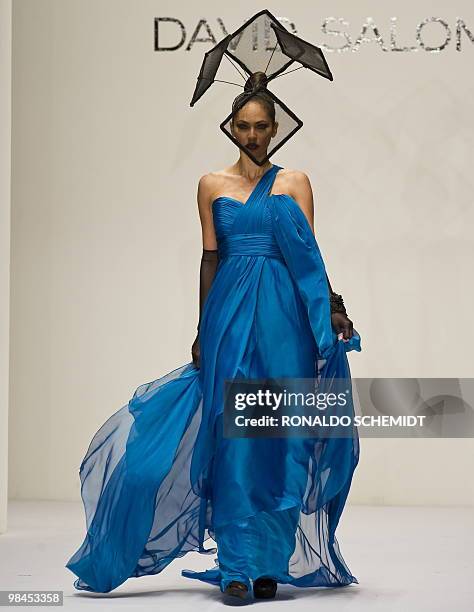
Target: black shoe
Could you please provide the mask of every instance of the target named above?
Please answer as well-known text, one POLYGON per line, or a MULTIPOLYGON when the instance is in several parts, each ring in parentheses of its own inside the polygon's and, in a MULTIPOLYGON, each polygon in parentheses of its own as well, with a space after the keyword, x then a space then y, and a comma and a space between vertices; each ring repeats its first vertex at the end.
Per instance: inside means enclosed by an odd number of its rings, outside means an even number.
POLYGON ((270 599, 275 597, 277 589, 277 582, 270 578, 262 577, 256 579, 253 584, 253 589, 254 597, 258 599, 270 599))
POLYGON ((223 592, 227 595, 234 596, 243 599, 247 598, 248 593, 248 588, 246 584, 238 581, 231 581, 227 586, 223 592))

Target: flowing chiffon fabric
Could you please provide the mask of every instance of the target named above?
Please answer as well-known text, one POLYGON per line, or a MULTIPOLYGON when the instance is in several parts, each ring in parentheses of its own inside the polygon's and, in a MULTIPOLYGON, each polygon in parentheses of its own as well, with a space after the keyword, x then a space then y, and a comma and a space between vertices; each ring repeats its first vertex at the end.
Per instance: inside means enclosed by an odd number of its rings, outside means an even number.
POLYGON ((361 349, 358 333, 345 343, 332 329, 325 268, 317 242, 299 205, 288 194, 269 195, 280 166, 274 165, 266 171, 245 203, 229 197, 218 197, 212 205, 220 262, 202 312, 200 332, 201 368, 190 362, 151 382, 138 386, 130 401, 107 420, 93 438, 80 467, 81 493, 85 511, 87 531, 83 543, 65 565, 77 576, 75 589, 98 592, 110 592, 129 578, 160 573, 172 560, 192 551, 215 556, 213 567, 205 571, 182 570, 182 576, 218 585, 222 591, 232 579, 251 585, 261 575, 298 587, 346 585, 357 582, 344 561, 335 534, 359 457, 359 441, 356 427, 348 437, 302 438, 223 438, 224 380, 233 378, 316 377, 329 383, 335 378, 351 379, 346 352, 361 349), (209 537, 217 543, 217 548, 204 546, 209 537))

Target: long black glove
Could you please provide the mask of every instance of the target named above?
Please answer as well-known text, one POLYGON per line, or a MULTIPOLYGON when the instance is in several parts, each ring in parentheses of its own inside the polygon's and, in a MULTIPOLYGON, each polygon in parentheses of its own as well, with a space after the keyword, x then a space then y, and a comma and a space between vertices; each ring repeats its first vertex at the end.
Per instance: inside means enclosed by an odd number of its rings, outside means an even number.
POLYGON ((326 271, 326 276, 329 289, 331 313, 331 322, 337 334, 343 332, 343 339, 350 339, 353 334, 353 322, 347 317, 347 313, 343 301, 342 295, 338 294, 333 291, 326 271))
POLYGON ((199 306, 199 319, 197 329, 198 332, 191 349, 193 363, 198 367, 200 367, 200 339, 199 334, 203 309, 207 296, 212 285, 219 261, 218 250, 203 249, 201 257, 200 270, 199 306))

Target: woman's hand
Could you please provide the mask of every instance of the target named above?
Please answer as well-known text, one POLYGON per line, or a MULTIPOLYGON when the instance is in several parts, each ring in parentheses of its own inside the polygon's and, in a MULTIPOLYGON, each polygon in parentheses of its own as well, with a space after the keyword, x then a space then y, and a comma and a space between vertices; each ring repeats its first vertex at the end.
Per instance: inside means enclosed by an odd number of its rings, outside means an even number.
POLYGON ((198 334, 195 339, 191 349, 192 359, 192 360, 194 364, 197 368, 200 368, 200 347, 199 334, 198 334))
POLYGON ((349 340, 353 335, 353 324, 351 320, 344 314, 340 312, 335 312, 331 314, 331 319, 332 325, 337 334, 343 333, 343 340, 349 340))

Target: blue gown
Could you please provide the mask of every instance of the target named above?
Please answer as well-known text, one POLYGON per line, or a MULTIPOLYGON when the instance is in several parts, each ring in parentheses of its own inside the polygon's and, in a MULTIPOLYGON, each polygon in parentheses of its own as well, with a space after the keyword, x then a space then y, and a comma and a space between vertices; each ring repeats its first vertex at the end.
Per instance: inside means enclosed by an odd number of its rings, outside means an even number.
POLYGON ((138 386, 129 402, 103 423, 91 442, 79 470, 87 530, 84 541, 65 565, 78 577, 73 584, 78 591, 109 592, 129 578, 160 573, 171 561, 192 551, 216 556, 214 567, 205 571, 182 570, 182 576, 218 586, 223 591, 231 579, 245 582, 250 590, 256 577, 265 576, 299 587, 323 586, 336 587, 358 582, 344 562, 335 534, 359 457, 359 439, 355 426, 350 436, 318 438, 223 438, 223 380, 232 378, 317 377, 321 382, 351 377, 346 352, 361 349, 358 333, 345 343, 332 329, 325 267, 315 238, 299 205, 289 195, 269 195, 280 165, 273 165, 263 174, 246 203, 224 196, 213 200, 212 209, 220 260, 202 312, 200 332, 201 368, 189 362, 153 381, 138 386), (204 548, 210 536, 218 548, 204 548))

